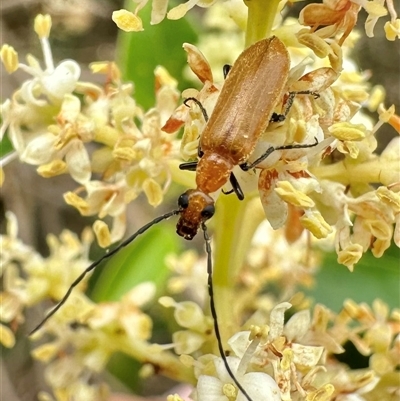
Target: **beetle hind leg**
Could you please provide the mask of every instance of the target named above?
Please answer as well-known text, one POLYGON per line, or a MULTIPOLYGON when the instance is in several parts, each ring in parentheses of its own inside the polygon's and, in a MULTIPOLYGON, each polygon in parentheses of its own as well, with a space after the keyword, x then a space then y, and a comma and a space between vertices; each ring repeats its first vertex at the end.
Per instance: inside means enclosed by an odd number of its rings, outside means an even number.
POLYGON ((273 113, 270 119, 270 122, 283 122, 288 114, 293 104, 296 95, 311 95, 316 99, 320 97, 320 96, 317 92, 311 91, 293 91, 289 92, 288 97, 284 105, 284 112, 283 114, 277 113, 273 113))
POLYGON ((250 170, 254 168, 263 161, 272 153, 277 150, 281 150, 300 149, 312 147, 316 146, 319 143, 316 137, 315 142, 311 144, 303 144, 287 145, 275 147, 269 147, 264 154, 263 154, 257 159, 253 162, 251 163, 247 163, 247 162, 240 165, 239 165, 242 170, 246 171, 250 170))

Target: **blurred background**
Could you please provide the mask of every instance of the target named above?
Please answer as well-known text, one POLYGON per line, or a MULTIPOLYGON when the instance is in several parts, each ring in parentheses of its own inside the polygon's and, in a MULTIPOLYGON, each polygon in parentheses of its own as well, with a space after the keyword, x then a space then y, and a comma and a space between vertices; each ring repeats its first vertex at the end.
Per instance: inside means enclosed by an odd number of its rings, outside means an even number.
MULTIPOLYGON (((124 80, 134 81, 136 102, 145 108, 150 108, 154 100, 154 69, 158 64, 166 67, 172 76, 178 78, 181 90, 194 85, 180 78, 186 63, 186 55, 182 48, 182 42, 196 43, 198 37, 204 28, 202 23, 203 9, 195 8, 189 12, 186 18, 178 21, 165 20, 157 26, 150 26, 149 21, 151 2, 139 13, 144 23, 144 31, 120 35, 111 17, 112 12, 125 6, 121 0, 2 0, 0 4, 1 30, 1 45, 5 43, 12 45, 18 52, 20 60, 24 60, 26 54, 30 53, 41 60, 41 48, 37 37, 33 30, 33 19, 39 13, 52 15, 53 24, 50 40, 55 62, 71 57, 79 63, 82 71, 81 80, 101 83, 102 76, 92 75, 87 65, 93 61, 116 60, 124 75, 124 80)), ((23 165, 16 161, 7 166, 5 182, 0 195, 0 214, 1 230, 4 234, 4 212, 9 209, 16 214, 19 222, 19 236, 25 243, 33 246, 44 255, 48 254, 45 238, 48 233, 59 234, 65 227, 80 234, 83 227, 91 224, 95 219, 82 218, 78 212, 64 203, 62 194, 77 187, 67 175, 45 180, 37 175, 34 166, 23 165)), ((386 107, 394 103, 398 114, 400 110, 399 88, 400 62, 400 50, 399 41, 392 43, 386 41, 383 30, 384 18, 375 27, 375 38, 368 39, 363 36, 352 55, 361 70, 369 70, 371 74, 370 83, 383 85, 387 90, 386 107)), ((29 356, 30 341, 22 337, 13 350, 2 350, 0 399, 6 401, 34 401, 37 390, 45 388, 42 373, 42 367, 29 356)), ((172 208, 176 201, 176 194, 181 191, 173 187, 169 192, 171 201, 154 211, 144 198, 139 198, 131 207, 131 212, 135 209, 135 218, 130 214, 128 228, 129 234, 165 210, 172 208)), ((10 97, 26 78, 25 73, 18 71, 10 76, 1 66, 1 102, 10 97)), ((379 132, 379 152, 397 133, 386 124, 379 132)), ((30 327, 43 316, 44 307, 28 314, 26 325, 30 327)), ((151 382, 143 386, 133 382, 132 387, 148 394, 155 384, 151 382)), ((130 366, 127 378, 120 378, 128 386, 132 371, 137 368, 117 361, 116 365, 123 366, 125 371, 130 366)), ((306 2, 301 2, 290 11, 293 16, 297 15, 306 2)), ((161 384, 157 391, 170 387, 170 383, 161 384)), ((175 250, 184 245, 176 239, 175 250)), ((115 388, 124 388, 115 379, 115 388)), ((102 251, 94 249, 94 255, 99 255, 102 251)), ((361 30, 364 22, 361 18, 359 22, 361 30)), ((393 257, 399 256, 395 249, 393 257)), ((174 231, 172 227, 169 231, 174 236, 174 231)), ((375 119, 377 114, 370 114, 375 119)), ((382 283, 383 292, 386 284, 382 283)))

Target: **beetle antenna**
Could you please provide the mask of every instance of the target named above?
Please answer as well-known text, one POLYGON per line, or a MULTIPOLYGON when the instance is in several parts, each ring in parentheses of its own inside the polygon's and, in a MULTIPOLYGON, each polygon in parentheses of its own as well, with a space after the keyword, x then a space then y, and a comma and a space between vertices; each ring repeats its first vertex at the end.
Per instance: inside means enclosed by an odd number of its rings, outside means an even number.
POLYGON ((217 341, 219 351, 225 367, 229 375, 235 384, 238 388, 243 394, 248 401, 252 401, 250 396, 239 382, 232 371, 227 360, 223 347, 216 309, 214 299, 213 279, 212 262, 212 253, 210 243, 210 239, 208 235, 207 228, 203 221, 202 226, 206 248, 207 260, 208 291, 210 302, 210 307, 211 313, 213 320, 214 326, 214 330, 217 341))
POLYGON ((70 286, 68 290, 63 297, 51 311, 47 313, 45 317, 29 334, 29 336, 33 334, 41 328, 64 304, 67 300, 71 294, 73 290, 85 277, 89 273, 93 270, 105 260, 111 257, 115 254, 120 250, 135 240, 135 238, 145 232, 154 225, 158 224, 160 222, 180 213, 180 210, 174 210, 158 217, 142 227, 124 241, 114 249, 106 253, 99 259, 94 262, 83 271, 75 280, 70 286))
POLYGON ((183 103, 185 106, 190 107, 188 104, 189 101, 194 101, 199 107, 201 111, 206 122, 208 122, 209 118, 207 112, 201 102, 197 99, 193 97, 189 97, 185 99, 183 103))

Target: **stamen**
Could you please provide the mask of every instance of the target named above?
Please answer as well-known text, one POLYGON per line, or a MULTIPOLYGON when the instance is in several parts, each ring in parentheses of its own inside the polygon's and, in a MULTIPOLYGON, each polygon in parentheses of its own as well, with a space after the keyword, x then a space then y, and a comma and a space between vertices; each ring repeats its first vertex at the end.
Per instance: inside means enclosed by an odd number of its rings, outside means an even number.
POLYGON ((6 44, 4 44, 1 48, 0 52, 0 56, 3 63, 7 72, 10 74, 16 71, 19 67, 18 54, 13 47, 6 44))
POLYGON ((42 49, 43 54, 46 67, 46 71, 50 73, 54 71, 54 66, 50 44, 48 39, 50 32, 52 23, 50 15, 46 14, 46 15, 39 14, 35 19, 34 24, 34 29, 39 37, 41 43, 42 49))
POLYGON ((237 374, 239 377, 244 375, 245 374, 252 358, 260 342, 260 337, 255 337, 251 342, 247 348, 240 361, 239 366, 238 364, 237 374))

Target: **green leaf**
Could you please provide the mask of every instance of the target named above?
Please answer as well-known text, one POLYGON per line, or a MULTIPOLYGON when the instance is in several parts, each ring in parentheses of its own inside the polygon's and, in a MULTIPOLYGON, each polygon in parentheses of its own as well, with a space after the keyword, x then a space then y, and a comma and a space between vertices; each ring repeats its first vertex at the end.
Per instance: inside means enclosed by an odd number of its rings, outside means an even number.
POLYGON ((142 389, 143 379, 140 378, 139 372, 142 365, 139 361, 137 361, 122 353, 118 352, 113 354, 110 360, 107 365, 107 370, 116 377, 121 382, 128 388, 136 393, 140 393, 142 389))
MULTIPOLYGON (((157 65, 161 65, 165 67, 173 77, 179 78, 179 89, 184 89, 191 85, 188 82, 181 79, 183 69, 186 65, 186 54, 182 47, 183 42, 195 43, 197 36, 192 26, 188 21, 188 18, 173 21, 165 19, 161 23, 151 26, 150 23, 151 5, 150 1, 145 8, 139 12, 143 21, 144 31, 127 33, 121 31, 119 37, 117 45, 117 54, 118 64, 121 68, 124 79, 133 81, 135 85, 135 98, 139 105, 147 109, 154 106, 155 102, 154 87, 154 71, 157 65)), ((125 4, 127 8, 135 6, 130 1, 125 4)))
MULTIPOLYGON (((165 264, 165 257, 170 253, 178 253, 180 245, 180 239, 176 234, 173 225, 164 223, 160 226, 156 226, 135 239, 133 243, 122 249, 103 267, 92 289, 91 296, 95 301, 114 301, 119 299, 127 292, 140 283, 147 281, 155 283, 158 294, 162 291, 170 272, 165 264)), ((140 391, 143 380, 138 379, 141 363, 122 353, 116 353, 108 364, 107 369, 125 385, 136 392, 140 391)), ((154 320, 155 326, 161 324, 154 320)))
POLYGON ((326 255, 322 268, 316 276, 316 285, 313 289, 304 291, 309 295, 314 298, 315 302, 321 303, 335 311, 339 311, 342 307, 344 299, 352 298, 357 303, 364 302, 371 305, 374 300, 378 298, 384 301, 392 308, 398 308, 400 304, 400 249, 393 244, 385 253, 381 258, 375 258, 371 252, 367 252, 362 258, 360 262, 354 267, 354 271, 350 272, 345 266, 338 264, 336 260, 337 256, 334 252, 326 255))
POLYGON ((164 261, 167 254, 178 252, 179 246, 179 239, 171 225, 165 224, 164 225, 152 227, 149 231, 138 237, 133 243, 122 249, 104 266, 95 284, 91 293, 91 297, 96 301, 112 301, 120 299, 127 292, 140 283, 147 281, 151 281, 155 283, 159 292, 164 286, 169 273, 164 261))
POLYGON ((5 135, 0 143, 0 156, 1 158, 12 152, 14 150, 10 140, 9 139, 9 138, 5 135))

